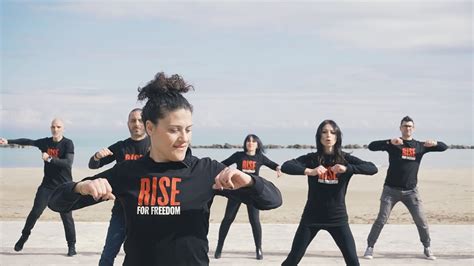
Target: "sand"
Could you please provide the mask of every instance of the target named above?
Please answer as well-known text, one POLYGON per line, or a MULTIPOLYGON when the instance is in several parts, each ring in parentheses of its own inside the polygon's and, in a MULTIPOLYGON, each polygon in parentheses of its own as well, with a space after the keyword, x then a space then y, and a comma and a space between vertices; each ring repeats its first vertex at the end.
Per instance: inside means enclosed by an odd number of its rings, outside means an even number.
MULTIPOLYGON (((428 169, 421 169, 419 173, 419 189, 424 205, 425 213, 430 224, 473 224, 473 168, 466 169, 444 169, 440 170, 428 169)), ((41 181, 43 172, 41 168, 2 168, 0 172, 0 220, 25 220, 32 206, 36 190, 41 181)), ((293 224, 298 223, 307 197, 307 178, 303 176, 291 176, 287 175, 277 178, 275 172, 262 167, 261 175, 275 183, 281 191, 283 196, 284 205, 275 210, 261 212, 261 223, 284 224, 293 224)), ((365 224, 372 223, 376 217, 379 207, 379 199, 382 189, 386 168, 380 168, 378 174, 371 176, 355 175, 349 185, 346 200, 350 222, 356 224, 365 224)), ((73 214, 76 221, 109 221, 112 202, 105 202, 91 207, 75 211, 73 214)), ((400 203, 395 206, 388 223, 397 224, 411 224, 412 220, 405 206, 400 203)), ((225 210, 226 198, 216 196, 211 211, 211 223, 220 223, 225 210)), ((73 169, 74 181, 98 172, 97 170, 81 169, 73 169)), ((40 218, 41 221, 60 221, 59 215, 47 209, 40 218)), ((248 223, 247 213, 243 205, 236 219, 237 223, 248 223)))

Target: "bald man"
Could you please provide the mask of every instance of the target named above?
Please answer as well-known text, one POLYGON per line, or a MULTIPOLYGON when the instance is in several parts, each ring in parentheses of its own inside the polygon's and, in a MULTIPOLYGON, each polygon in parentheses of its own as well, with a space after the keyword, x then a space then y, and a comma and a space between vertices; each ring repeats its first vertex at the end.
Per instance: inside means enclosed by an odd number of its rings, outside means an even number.
MULTIPOLYGON (((40 149, 41 153, 41 158, 44 162, 44 176, 42 182, 38 188, 36 194, 33 207, 28 216, 20 238, 14 246, 15 251, 21 251, 30 234, 32 229, 46 207, 50 196, 56 187, 64 183, 72 181, 72 176, 71 172, 74 155, 74 146, 72 141, 63 136, 64 128, 64 124, 62 120, 56 118, 51 123, 51 131, 52 137, 50 137, 34 140, 24 138, 20 139, 8 139, 0 138, 0 144, 13 144, 34 146, 40 149)), ((76 253, 75 246, 76 238, 74 222, 71 212, 60 214, 64 226, 68 249, 67 256, 74 256, 76 253)))

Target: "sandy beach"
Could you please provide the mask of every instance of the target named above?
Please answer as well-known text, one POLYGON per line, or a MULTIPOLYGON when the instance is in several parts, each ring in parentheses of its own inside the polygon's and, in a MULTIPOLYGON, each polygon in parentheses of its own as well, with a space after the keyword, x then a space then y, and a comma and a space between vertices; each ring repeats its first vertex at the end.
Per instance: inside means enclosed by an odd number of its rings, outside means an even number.
MULTIPOLYGON (((424 204, 425 212, 430 224, 473 224, 474 219, 473 210, 473 172, 471 168, 465 169, 448 169, 438 170, 421 168, 419 174, 419 188, 424 204)), ((5 221, 18 220, 24 220, 31 209, 37 187, 41 181, 43 172, 42 168, 2 168, 0 174, 0 219, 5 221)), ((261 223, 284 224, 298 224, 307 196, 307 178, 303 176, 291 176, 287 175, 277 178, 275 172, 262 167, 261 175, 275 183, 281 191, 283 196, 284 205, 275 210, 261 212, 261 223)), ((363 224, 372 223, 376 217, 379 206, 379 199, 383 184, 386 168, 381 168, 377 174, 373 176, 354 175, 350 182, 346 199, 351 224, 363 224)), ((112 202, 106 202, 74 212, 75 221, 96 221, 101 222, 109 220, 112 202)), ((412 220, 405 206, 400 203, 395 206, 389 220, 390 224, 411 224, 412 220)), ((225 210, 226 198, 222 197, 216 197, 211 211, 211 223, 220 223, 225 210)), ((74 181, 99 172, 87 169, 73 169, 74 181)), ((48 209, 41 216, 40 221, 60 221, 59 215, 48 209)), ((242 224, 248 222, 247 213, 244 206, 242 207, 235 221, 242 224)))
MULTIPOLYGON (((424 259, 414 224, 405 207, 400 204, 395 207, 377 248, 377 258, 372 261, 361 259, 361 265, 442 265, 453 264, 467 266, 473 263, 472 229, 473 219, 473 204, 472 169, 446 169, 444 170, 421 170, 419 174, 419 185, 429 222, 433 240, 433 247, 438 258, 435 262, 424 259)), ((108 224, 112 202, 106 202, 80 210, 74 211, 78 241, 77 245, 78 255, 71 258, 65 256, 66 249, 59 215, 47 209, 40 218, 30 239, 22 252, 15 252, 12 248, 20 233, 26 217, 32 205, 36 189, 41 180, 42 168, 7 168, 0 171, 0 265, 37 265, 97 265, 100 255, 108 224)), ((275 210, 261 212, 264 235, 263 243, 265 258, 262 262, 255 260, 250 227, 244 206, 239 214, 229 233, 223 258, 218 260, 212 258, 217 239, 217 231, 225 210, 226 198, 216 196, 211 212, 209 239, 211 265, 280 265, 288 253, 307 195, 307 182, 305 176, 292 176, 284 175, 277 179, 273 171, 262 168, 261 175, 273 181, 280 189, 283 195, 284 205, 275 210)), ((350 183, 346 199, 348 207, 351 226, 357 245, 357 253, 361 256, 364 252, 366 237, 378 211, 380 195, 386 170, 382 168, 376 176, 354 176, 350 183)), ((300 265, 342 265, 343 260, 337 247, 329 234, 322 232, 310 246, 300 265)), ((86 169, 73 169, 75 180, 98 172, 86 169)), ((119 266, 125 257, 122 250, 115 261, 119 266)))

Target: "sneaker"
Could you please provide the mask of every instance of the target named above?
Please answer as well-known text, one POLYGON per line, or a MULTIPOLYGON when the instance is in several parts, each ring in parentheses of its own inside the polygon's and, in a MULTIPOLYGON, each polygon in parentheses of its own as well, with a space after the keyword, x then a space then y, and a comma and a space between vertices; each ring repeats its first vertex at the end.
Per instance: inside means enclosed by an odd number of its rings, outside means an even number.
POLYGON ((75 249, 75 245, 70 245, 72 246, 68 246, 68 251, 67 256, 71 257, 77 254, 76 250, 75 249))
POLYGON ((436 260, 436 258, 430 248, 431 247, 425 247, 424 250, 424 254, 426 257, 426 259, 431 260, 436 260))
POLYGON ((367 247, 367 248, 365 252, 363 257, 366 259, 373 259, 373 247, 367 247))
POLYGON ((14 247, 14 250, 18 252, 22 250, 25 243, 28 239, 28 236, 24 235, 22 235, 18 241, 16 243, 14 247))

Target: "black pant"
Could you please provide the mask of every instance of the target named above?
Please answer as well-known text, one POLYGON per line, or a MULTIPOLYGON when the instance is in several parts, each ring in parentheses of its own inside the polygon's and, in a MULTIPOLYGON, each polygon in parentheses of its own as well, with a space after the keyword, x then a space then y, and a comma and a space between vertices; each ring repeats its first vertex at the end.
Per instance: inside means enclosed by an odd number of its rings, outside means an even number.
POLYGON ((297 265, 303 257, 308 246, 313 239, 320 230, 324 230, 328 231, 334 240, 342 253, 346 264, 352 266, 358 266, 359 264, 354 239, 348 224, 332 227, 311 226, 301 223, 300 223, 293 240, 292 247, 287 259, 281 264, 285 266, 297 265))
MULTIPOLYGON (((27 217, 25 225, 21 233, 26 236, 29 236, 36 222, 39 218, 47 206, 50 197, 54 190, 54 189, 39 186, 34 200, 34 204, 32 209, 27 217)), ((76 238, 74 221, 72 216, 72 212, 65 213, 60 213, 61 218, 63 223, 66 238, 68 245, 74 245, 76 242, 76 238)))
MULTIPOLYGON (((230 227, 236 216, 241 204, 241 202, 232 199, 228 199, 226 208, 225 215, 221 223, 219 230, 219 235, 218 246, 222 247, 230 227)), ((255 245, 257 248, 261 248, 262 237, 262 233, 261 226, 259 218, 259 210, 254 207, 250 205, 247 205, 247 208, 249 219, 252 229, 255 245)))

